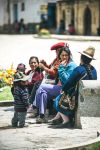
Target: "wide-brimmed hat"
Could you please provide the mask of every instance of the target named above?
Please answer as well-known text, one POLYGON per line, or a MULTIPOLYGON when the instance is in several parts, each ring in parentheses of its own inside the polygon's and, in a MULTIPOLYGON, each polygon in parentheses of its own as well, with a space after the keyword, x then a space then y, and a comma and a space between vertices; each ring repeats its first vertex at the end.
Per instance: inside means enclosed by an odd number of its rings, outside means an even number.
POLYGON ((87 56, 87 57, 92 59, 95 60, 94 56, 95 50, 95 48, 93 47, 88 47, 87 49, 82 52, 78 52, 81 54, 87 56))
POLYGON ((17 72, 14 76, 14 82, 21 81, 27 81, 30 77, 25 75, 25 74, 22 73, 24 72, 17 72))
POLYGON ((57 50, 59 48, 65 47, 69 47, 67 43, 62 42, 58 42, 60 43, 54 44, 51 48, 51 50, 57 50))

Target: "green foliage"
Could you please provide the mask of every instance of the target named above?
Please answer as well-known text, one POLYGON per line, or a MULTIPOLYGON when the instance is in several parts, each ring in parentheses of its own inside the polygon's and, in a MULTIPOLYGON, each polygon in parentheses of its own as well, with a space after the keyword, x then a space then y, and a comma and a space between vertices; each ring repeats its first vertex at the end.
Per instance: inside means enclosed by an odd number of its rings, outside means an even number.
POLYGON ((0 101, 9 100, 13 100, 13 97, 11 93, 11 88, 12 87, 6 86, 2 89, 4 90, 0 92, 0 101))

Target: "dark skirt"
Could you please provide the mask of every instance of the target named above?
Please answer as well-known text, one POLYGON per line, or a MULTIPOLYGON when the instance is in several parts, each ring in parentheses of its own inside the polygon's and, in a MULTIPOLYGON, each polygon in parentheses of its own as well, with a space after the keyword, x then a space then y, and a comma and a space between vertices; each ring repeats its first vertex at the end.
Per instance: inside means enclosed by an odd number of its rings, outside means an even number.
POLYGON ((73 110, 68 110, 70 109, 66 110, 64 109, 59 106, 59 102, 61 97, 61 93, 59 96, 58 95, 54 101, 54 108, 58 111, 56 112, 60 112, 65 115, 69 117, 70 119, 70 117, 74 117, 74 115, 75 111, 73 110))

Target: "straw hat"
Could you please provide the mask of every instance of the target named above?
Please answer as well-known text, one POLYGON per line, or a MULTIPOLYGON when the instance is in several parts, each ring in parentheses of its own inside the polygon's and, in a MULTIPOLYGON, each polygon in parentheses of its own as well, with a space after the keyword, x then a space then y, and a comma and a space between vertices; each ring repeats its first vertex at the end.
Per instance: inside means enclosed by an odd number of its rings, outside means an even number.
POLYGON ((87 49, 82 52, 78 52, 81 54, 87 56, 87 57, 92 59, 95 60, 94 56, 95 50, 95 48, 93 47, 88 47, 87 49))

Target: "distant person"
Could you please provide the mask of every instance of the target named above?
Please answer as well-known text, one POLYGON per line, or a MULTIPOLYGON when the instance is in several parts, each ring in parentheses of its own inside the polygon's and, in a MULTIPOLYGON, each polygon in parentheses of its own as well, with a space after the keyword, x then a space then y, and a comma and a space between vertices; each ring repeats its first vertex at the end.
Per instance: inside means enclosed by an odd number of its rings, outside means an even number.
POLYGON ((15 33, 19 33, 19 24, 17 20, 15 20, 14 25, 14 31, 15 33))
POLYGON ((75 33, 75 29, 73 25, 71 24, 69 24, 68 27, 68 32, 70 35, 74 35, 75 33))
POLYGON ((65 28, 64 20, 62 20, 64 19, 60 20, 59 28, 57 29, 57 33, 60 34, 64 34, 65 28))
POLYGON ((28 81, 28 77, 21 72, 17 72, 14 77, 14 90, 13 94, 14 98, 14 115, 12 119, 12 127, 18 127, 23 128, 25 126, 25 122, 27 111, 27 109, 29 105, 29 96, 27 86, 28 81))
POLYGON ((24 19, 22 18, 19 23, 19 33, 23 34, 24 33, 26 28, 25 29, 24 19))

